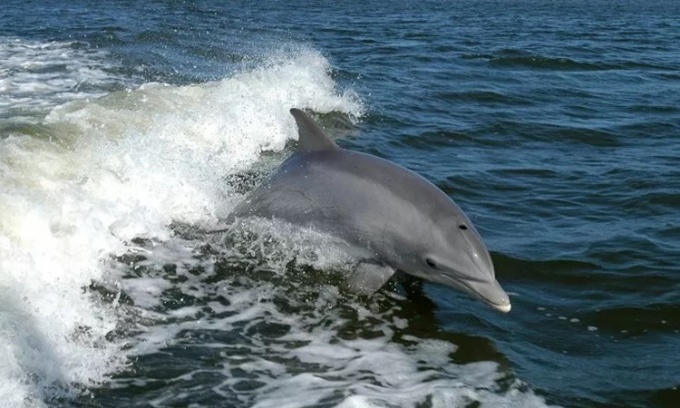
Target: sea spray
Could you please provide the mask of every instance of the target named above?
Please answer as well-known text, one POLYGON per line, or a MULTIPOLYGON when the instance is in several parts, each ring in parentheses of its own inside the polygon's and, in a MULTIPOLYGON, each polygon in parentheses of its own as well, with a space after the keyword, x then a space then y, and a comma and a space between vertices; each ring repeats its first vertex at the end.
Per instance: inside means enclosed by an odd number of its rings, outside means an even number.
MULTIPOLYGON (((237 196, 228 188, 225 178, 254 164, 263 150, 281 150, 297 133, 288 111, 292 106, 321 112, 338 111, 355 116, 362 115, 361 103, 354 93, 338 91, 331 77, 329 62, 314 50, 302 49, 291 56, 278 55, 255 69, 239 72, 220 81, 183 86, 153 83, 95 98, 84 98, 56 106, 39 125, 42 129, 41 137, 14 127, 0 139, 0 211, 0 337, 3 345, 0 349, 0 398, 28 406, 102 382, 129 364, 124 351, 129 348, 128 339, 107 337, 120 322, 115 303, 102 302, 88 289, 93 282, 117 279, 110 258, 128 251, 134 238, 151 237, 161 242, 172 237, 171 222, 211 226, 228 212, 237 196)), ((60 102, 66 93, 48 89, 45 94, 35 93, 30 97, 60 102)))

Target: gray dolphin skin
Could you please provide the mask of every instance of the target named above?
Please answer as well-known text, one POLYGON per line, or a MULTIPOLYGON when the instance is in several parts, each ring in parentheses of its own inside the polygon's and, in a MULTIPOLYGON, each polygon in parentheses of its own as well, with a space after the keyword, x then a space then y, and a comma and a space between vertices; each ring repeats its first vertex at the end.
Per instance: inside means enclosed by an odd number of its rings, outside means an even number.
POLYGON ((341 238, 355 249, 359 260, 347 282, 348 287, 355 291, 369 294, 375 292, 398 270, 420 278, 464 291, 502 312, 510 311, 511 305, 508 297, 495 278, 494 268, 488 251, 480 236, 462 210, 443 192, 421 176, 394 163, 371 155, 339 148, 308 114, 298 109, 290 109, 299 129, 299 148, 272 175, 246 197, 228 217, 227 222, 232 224, 237 218, 254 217, 282 220, 295 225, 306 227, 341 238))

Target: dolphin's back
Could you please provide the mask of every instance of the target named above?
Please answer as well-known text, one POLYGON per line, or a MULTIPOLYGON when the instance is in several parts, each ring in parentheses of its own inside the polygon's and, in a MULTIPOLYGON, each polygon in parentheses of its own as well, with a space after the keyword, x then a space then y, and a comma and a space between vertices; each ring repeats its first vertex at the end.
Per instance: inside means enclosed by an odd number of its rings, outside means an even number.
POLYGON ((448 212, 460 211, 450 198, 422 177, 398 165, 371 155, 339 149, 298 152, 285 161, 272 176, 253 191, 232 213, 233 218, 253 216, 279 219, 298 225, 310 227, 339 236, 356 245, 374 245, 376 250, 386 241, 395 242, 403 232, 405 223, 414 236, 429 231, 433 221, 447 216, 448 212), (391 225, 386 225, 384 219, 399 220, 400 231, 391 231, 391 225), (382 231, 382 240, 376 238, 376 230, 382 231))

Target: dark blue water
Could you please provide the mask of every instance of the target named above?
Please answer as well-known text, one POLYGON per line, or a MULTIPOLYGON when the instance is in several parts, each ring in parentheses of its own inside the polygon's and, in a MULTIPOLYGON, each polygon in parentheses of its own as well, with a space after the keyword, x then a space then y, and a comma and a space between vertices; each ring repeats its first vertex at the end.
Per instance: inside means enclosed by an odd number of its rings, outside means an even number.
MULTIPOLYGON (((0 9, 0 41, 6 62, 0 62, 0 141, 10 143, 23 137, 51 141, 81 157, 82 139, 112 138, 96 149, 104 158, 120 157, 134 175, 187 151, 152 150, 172 130, 202 140, 211 122, 221 127, 217 134, 241 134, 234 124, 272 120, 271 130, 288 120, 273 107, 280 99, 282 113, 296 105, 314 111, 343 147, 388 158, 426 176, 451 196, 473 220, 491 251, 500 283, 512 294, 513 312, 502 316, 447 288, 425 284, 422 291, 389 285, 374 303, 338 295, 328 300, 314 288, 324 269, 295 262, 264 268, 286 272, 241 281, 254 272, 251 257, 203 232, 214 218, 170 216, 159 221, 139 221, 144 231, 130 227, 123 250, 110 251, 116 274, 106 269, 72 285, 104 311, 113 324, 87 340, 96 348, 120 350, 123 362, 69 375, 30 365, 13 350, 3 355, 14 369, 2 373, 6 389, 28 383, 21 400, 28 406, 275 406, 534 406, 541 403, 580 407, 672 407, 680 401, 680 224, 680 2, 473 0, 440 2, 403 0, 389 3, 324 1, 278 2, 71 2, 64 4, 11 0, 0 9), (305 344, 328 346, 378 338, 385 357, 378 366, 405 358, 420 367, 406 372, 414 384, 386 380, 375 366, 330 365, 295 354, 305 344), (332 81, 340 100, 291 78, 321 60, 330 65, 311 81, 332 81), (239 304, 240 294, 256 293, 267 306, 238 321, 225 323, 239 304), (424 362, 414 338, 446 345, 445 363, 424 362), (196 116, 191 112, 220 104, 239 113, 196 116), (266 359, 279 368, 248 370, 241 362, 266 359), (329 384, 278 380, 315 375, 329 384), (98 119, 118 133, 95 133, 98 119), (137 168, 136 150, 152 152, 137 168), (158 131, 155 120, 174 123, 170 130, 158 131), (123 148, 134 132, 147 135, 129 142, 139 148, 123 148), (45 61, 38 67, 29 65, 33 52, 45 61), (166 243, 181 238, 187 253, 166 243), (270 116, 248 116, 260 105, 270 116), (482 362, 495 363, 490 374, 478 367, 482 362), (153 110, 138 102, 147 97, 155 103, 153 110), (419 397, 399 397, 411 387, 419 397), (165 244, 165 256, 149 255, 165 244), (229 84, 211 94, 211 84, 229 84), (47 45, 63 48, 45 55, 47 45), (190 326, 196 320, 207 322, 207 327, 190 326), (153 82, 167 86, 144 91, 153 82), (156 301, 138 301, 142 292, 156 301), (415 373, 431 372, 419 381, 415 373)), ((284 157, 283 142, 264 142, 261 156, 246 168, 199 158, 224 152, 212 139, 191 152, 220 180, 256 180, 284 157)), ((17 269, 9 258, 34 255, 8 220, 3 226, 7 264, 0 263, 0 295, 17 290, 17 269)), ((105 201, 121 215, 152 206, 140 189, 129 189, 130 201, 105 201)), ((9 181, 21 160, 41 179, 42 154, 4 161, 0 173, 9 181)), ((103 194, 87 188, 78 218, 94 217, 103 194)), ((363 356, 378 352, 362 343, 350 343, 363 356)), ((205 206, 200 188, 185 195, 205 206)), ((23 179, 5 185, 5 192, 30 183, 23 179)), ((233 185, 211 196, 233 197, 233 185)), ((30 265, 24 273, 28 280, 40 267, 30 265)), ((17 197, 0 195, 0 208, 17 197)), ((120 166, 116 178, 132 180, 120 166)), ((64 214, 72 209, 60 201, 58 211, 64 214)), ((34 195, 21 192, 29 208, 34 195)), ((46 167, 47 179, 60 172, 46 167)), ((11 317, 20 307, 5 307, 11 317)), ((163 172, 175 174, 172 162, 163 172)), ((55 329, 37 324, 37 331, 55 329)), ((57 245, 55 255, 68 250, 57 245)))

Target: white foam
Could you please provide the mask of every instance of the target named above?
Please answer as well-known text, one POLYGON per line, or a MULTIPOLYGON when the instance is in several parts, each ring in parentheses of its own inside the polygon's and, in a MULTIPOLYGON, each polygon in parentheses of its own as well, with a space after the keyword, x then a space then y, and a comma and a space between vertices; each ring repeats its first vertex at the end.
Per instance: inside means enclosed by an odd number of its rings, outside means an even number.
MULTIPOLYGON (((149 83, 136 90, 117 92, 96 100, 79 100, 55 107, 42 123, 50 137, 43 139, 15 132, 0 136, 0 320, 0 400, 18 402, 14 406, 31 406, 61 393, 71 393, 79 387, 96 385, 129 363, 121 349, 124 340, 110 341, 105 336, 122 323, 115 305, 97 303, 86 289, 92 281, 114 282, 122 277, 121 270, 109 262, 110 255, 127 252, 134 237, 152 237, 160 242, 171 238, 170 223, 177 221, 209 226, 228 211, 234 199, 223 178, 255 163, 263 150, 281 150, 288 140, 296 137, 295 125, 287 110, 293 107, 361 115, 361 106, 354 94, 338 92, 331 78, 329 64, 318 52, 302 50, 295 54, 276 58, 261 67, 216 82, 180 87, 149 83)), ((20 42, 0 45, 0 52, 19 73, 4 73, 2 85, 12 98, 26 99, 31 106, 49 105, 62 98, 77 99, 76 82, 98 80, 99 68, 90 69, 93 55, 82 55, 65 44, 36 44, 20 42), (79 73, 50 88, 36 88, 31 81, 43 81, 26 73, 42 60, 47 64, 64 64, 67 72, 79 73)), ((138 298, 137 314, 142 318, 153 317, 159 295, 168 284, 161 276, 127 280, 125 287, 138 298)))
POLYGON ((106 90, 117 84, 131 82, 114 76, 108 72, 115 64, 107 59, 104 52, 81 47, 72 42, 41 42, 12 38, 0 37, 0 117, 20 116, 24 119, 34 118, 36 114, 62 103, 76 99, 91 98, 105 94, 106 90))
MULTIPOLYGON (((368 303, 341 295, 337 286, 322 280, 292 296, 273 281, 286 273, 286 266, 294 257, 317 267, 346 267, 347 257, 332 239, 269 225, 270 235, 255 229, 261 236, 241 253, 212 241, 224 256, 248 261, 250 251, 264 256, 268 264, 254 268, 251 276, 226 276, 217 282, 207 279, 216 275, 215 259, 196 250, 208 241, 207 236, 195 241, 174 236, 169 224, 178 222, 211 229, 240 197, 230 189, 224 179, 258 163, 264 150, 279 150, 298 134, 288 109, 294 107, 360 116, 363 108, 355 94, 336 90, 327 60, 314 50, 299 49, 275 56, 261 66, 215 82, 180 87, 153 83, 133 90, 117 92, 95 100, 75 100, 52 109, 42 124, 50 138, 38 138, 15 132, 0 140, 0 389, 0 400, 15 406, 43 406, 52 398, 77 394, 82 387, 94 387, 106 380, 113 388, 145 383, 141 378, 110 380, 136 357, 191 343, 191 336, 204 336, 198 346, 219 351, 219 364, 179 375, 176 384, 207 372, 222 379, 218 384, 193 385, 186 393, 201 388, 240 401, 245 407, 300 407, 331 399, 342 407, 417 406, 429 400, 434 407, 463 406, 476 401, 489 406, 545 406, 543 400, 517 383, 506 390, 497 389, 498 379, 506 375, 492 362, 457 365, 450 359, 457 346, 444 341, 407 336, 399 340, 394 331, 408 328, 408 320, 397 315, 398 305, 384 310, 380 296, 368 303), (370 325, 371 339, 341 337, 349 312, 360 325, 370 325), (248 336, 247 345, 207 340, 212 333, 248 336), (117 297, 107 303, 87 289, 93 281, 110 289, 117 297), (269 339, 257 331, 260 324, 286 328, 285 332, 269 339), (279 303, 284 302, 302 311, 290 314, 279 303), (137 260, 123 263, 123 254, 140 256, 137 260), (162 268, 167 263, 177 268, 171 275, 162 268), (256 379, 252 390, 239 384, 256 379), (147 238, 146 244, 134 244, 139 237, 147 238), (199 305, 182 301, 201 298, 199 305), (247 349, 247 353, 236 353, 234 347, 247 349)), ((171 386, 149 404, 167 405, 187 395, 171 386)))
MULTIPOLYGON (((170 248, 185 248, 180 251, 155 248, 149 259, 138 264, 149 268, 144 274, 162 275, 160 264, 169 261, 178 268, 174 273, 184 279, 173 287, 184 295, 202 299, 221 297, 229 302, 208 302, 214 316, 207 318, 205 313, 192 306, 182 307, 176 312, 167 312, 145 324, 145 331, 139 335, 135 354, 147 354, 161 351, 165 356, 188 347, 220 349, 216 363, 173 380, 192 384, 196 393, 214 392, 229 401, 239 401, 240 405, 260 408, 279 407, 303 407, 319 404, 343 407, 415 407, 428 403, 434 407, 468 406, 476 402, 484 406, 545 407, 545 401, 516 379, 506 390, 499 385, 509 381, 495 362, 481 362, 459 365, 451 360, 458 347, 447 341, 395 334, 395 329, 404 330, 409 322, 398 316, 400 308, 398 301, 385 310, 386 300, 380 292, 371 302, 360 301, 340 294, 337 287, 323 282, 309 282, 309 287, 283 284, 278 287, 263 275, 225 275, 216 283, 209 283, 216 272, 213 260, 204 259, 204 270, 198 276, 188 271, 200 257, 191 256, 190 242, 174 239, 167 242, 170 248), (245 341, 186 341, 193 336, 203 336, 223 333, 245 341), (348 327, 359 332, 363 326, 371 330, 370 338, 353 337, 348 327), (198 375, 222 379, 197 385, 192 379, 198 375), (281 333, 267 336, 268 327, 283 327, 281 333), (289 293, 290 287, 297 289, 295 294, 289 293), (392 323, 401 319, 398 327, 392 323)), ((171 388, 152 402, 158 405, 180 404, 182 400, 171 388)), ((274 274, 284 274, 279 257, 275 252, 259 253, 263 258, 272 257, 274 274)), ((302 262, 317 262, 319 256, 297 252, 302 262)), ((182 295, 166 293, 161 297, 165 302, 182 295)), ((317 241, 319 253, 327 251, 326 243, 317 241)), ((231 246, 214 248, 230 256, 231 246)), ((144 295, 133 291, 132 298, 144 295)))

